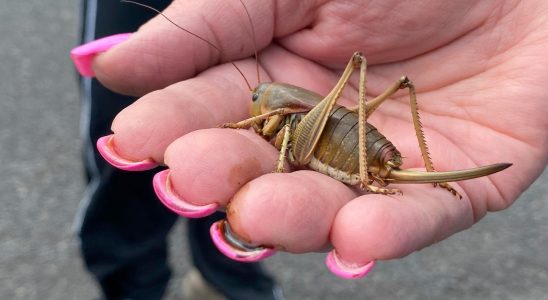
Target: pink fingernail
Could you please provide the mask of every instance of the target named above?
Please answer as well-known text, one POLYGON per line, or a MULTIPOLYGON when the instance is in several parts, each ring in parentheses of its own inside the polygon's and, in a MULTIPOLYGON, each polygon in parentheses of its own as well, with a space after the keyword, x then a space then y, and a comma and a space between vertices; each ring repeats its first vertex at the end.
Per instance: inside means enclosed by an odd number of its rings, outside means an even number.
POLYGON ((108 50, 114 46, 128 39, 131 33, 124 33, 120 34, 117 34, 98 39, 82 45, 78 46, 71 50, 70 54, 73 61, 78 71, 82 76, 87 77, 92 77, 95 75, 92 66, 92 61, 95 56, 99 53, 104 52, 108 50))
POLYGON ((369 273, 373 269, 375 265, 375 259, 365 265, 361 265, 344 262, 337 254, 335 250, 330 251, 326 258, 326 264, 329 270, 336 275, 342 278, 347 279, 358 279, 363 277, 369 273))
POLYGON ((170 170, 165 170, 156 174, 153 179, 153 187, 158 197, 164 205, 177 214, 190 218, 198 218, 207 216, 214 213, 219 206, 217 203, 213 203, 206 205, 200 206, 189 203, 182 199, 174 192, 170 183, 169 176, 170 170))
MULTIPOLYGON (((256 262, 271 256, 275 254, 276 250, 269 248, 263 247, 245 248, 236 247, 230 242, 227 240, 236 240, 236 237, 233 236, 229 238, 225 237, 226 232, 223 228, 224 224, 228 224, 224 219, 213 224, 210 229, 210 234, 214 243, 219 250, 221 252, 226 256, 234 260, 242 262, 256 262)), ((244 244, 243 242, 239 242, 239 244, 244 244)))
POLYGON ((122 158, 115 150, 113 144, 113 135, 109 135, 99 138, 97 142, 97 148, 99 152, 105 160, 115 167, 123 170, 130 171, 143 171, 153 169, 159 165, 151 159, 147 159, 140 161, 132 161, 122 158))

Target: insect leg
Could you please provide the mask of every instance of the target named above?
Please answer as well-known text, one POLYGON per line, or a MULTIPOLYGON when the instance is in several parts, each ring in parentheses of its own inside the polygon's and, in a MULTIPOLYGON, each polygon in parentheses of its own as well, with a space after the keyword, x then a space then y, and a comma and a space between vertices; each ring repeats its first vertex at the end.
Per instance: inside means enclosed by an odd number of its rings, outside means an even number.
MULTIPOLYGON (((435 171, 431 160, 429 156, 428 146, 427 146, 422 128, 418 111, 418 105, 417 105, 415 88, 412 82, 408 78, 407 76, 403 76, 395 82, 384 91, 383 93, 372 100, 365 105, 365 109, 366 113, 365 120, 386 100, 400 89, 409 88, 411 111, 416 134, 418 139, 420 149, 427 171, 431 172, 435 171)), ((361 103, 356 107, 350 109, 355 112, 360 109, 361 103)))
MULTIPOLYGON (((358 143, 359 147, 359 167, 360 187, 363 189, 373 193, 384 194, 401 194, 400 189, 391 189, 375 186, 370 183, 367 165, 366 121, 370 114, 372 106, 366 103, 366 77, 367 61, 363 57, 360 67, 360 73, 358 87, 358 135, 359 139, 358 143)), ((388 97, 381 100, 374 100, 377 106, 388 97)))
POLYGON ((340 79, 328 95, 306 114, 293 133, 293 153, 296 163, 303 165, 307 164, 312 158, 314 151, 326 125, 333 107, 340 97, 343 90, 355 68, 357 68, 365 59, 361 53, 355 52, 350 59, 342 74, 340 79))
MULTIPOLYGON (((406 77, 406 81, 402 83, 402 86, 409 89, 410 100, 410 104, 414 127, 419 144, 420 149, 427 172, 435 172, 433 165, 425 139, 424 134, 422 127, 418 110, 418 104, 416 98, 416 93, 415 88, 412 82, 406 77)), ((439 186, 447 190, 457 197, 462 198, 462 197, 448 182, 439 183, 439 186)), ((436 183, 433 184, 436 186, 436 183)))
MULTIPOLYGON (((391 85, 384 91, 380 95, 369 101, 365 104, 366 112, 367 112, 366 119, 386 100, 400 89, 406 88, 402 84, 409 79, 407 77, 403 76, 391 85)), ((359 104, 348 109, 354 112, 358 112, 359 108, 359 104)))
POLYGON ((374 187, 370 185, 368 176, 367 161, 367 152, 366 129, 367 110, 366 109, 366 76, 367 62, 365 58, 363 58, 360 65, 360 69, 358 87, 358 128, 359 162, 359 167, 360 187, 365 190, 373 191, 374 187))
POLYGON ((250 128, 254 124, 259 121, 261 121, 273 116, 278 115, 285 115, 290 114, 295 112, 294 110, 287 108, 279 108, 263 114, 246 119, 236 123, 225 123, 218 126, 218 127, 222 128, 245 129, 250 128))
MULTIPOLYGON (((435 172, 423 131, 418 110, 415 87, 407 76, 403 76, 390 86, 380 95, 368 102, 365 106, 366 115, 365 120, 386 100, 400 89, 409 88, 410 104, 413 122, 421 153, 427 172, 435 172)), ((449 191, 456 196, 461 197, 456 190, 447 183, 437 183, 442 187, 449 191)), ((351 108, 352 111, 359 113, 359 109, 362 104, 361 103, 356 107, 351 108)), ((360 122, 362 118, 360 114, 360 122)), ((361 177, 361 170, 360 175, 361 177)))
MULTIPOLYGON (((414 85, 408 78, 407 76, 403 76, 390 86, 381 94, 368 103, 365 107, 366 114, 365 119, 367 119, 380 105, 397 91, 397 90, 407 88, 409 89, 411 111, 415 130, 417 136, 422 157, 426 168, 429 173, 435 171, 429 154, 428 147, 426 143, 418 110, 418 105, 416 99, 416 94, 414 85)), ((350 110, 355 111, 360 109, 361 103, 356 107, 350 110)))
POLYGON ((290 124, 286 124, 280 131, 276 137, 276 145, 277 149, 279 147, 280 151, 276 166, 276 168, 274 172, 279 173, 283 173, 284 171, 284 164, 290 138, 290 124), (283 138, 282 139, 281 144, 279 141, 279 137, 283 138))

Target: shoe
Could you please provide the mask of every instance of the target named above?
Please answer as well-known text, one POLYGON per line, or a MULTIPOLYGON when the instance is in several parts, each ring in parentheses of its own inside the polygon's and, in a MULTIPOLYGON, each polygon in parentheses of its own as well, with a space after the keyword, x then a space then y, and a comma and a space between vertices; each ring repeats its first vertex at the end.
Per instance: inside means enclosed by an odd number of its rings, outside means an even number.
MULTIPOLYGON (((175 281, 167 291, 164 300, 228 300, 229 298, 225 296, 202 277, 201 273, 196 268, 192 268, 187 274, 185 274, 180 282, 175 281)), ((259 297, 256 299, 266 299, 285 300, 281 286, 275 285, 272 290, 272 295, 262 295, 265 297, 259 297)))
POLYGON ((204 279, 198 270, 193 268, 183 277, 182 282, 182 291, 183 299, 188 300, 229 300, 224 296, 216 289, 204 279))

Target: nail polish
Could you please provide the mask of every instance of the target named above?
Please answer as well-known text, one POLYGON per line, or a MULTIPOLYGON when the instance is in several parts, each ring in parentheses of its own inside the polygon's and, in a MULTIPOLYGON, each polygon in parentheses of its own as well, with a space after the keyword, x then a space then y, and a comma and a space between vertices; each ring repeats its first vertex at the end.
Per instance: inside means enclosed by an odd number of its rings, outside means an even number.
POLYGON ((275 254, 276 250, 270 248, 259 246, 249 246, 244 242, 239 240, 231 231, 227 221, 224 219, 213 224, 210 229, 210 234, 215 245, 224 255, 234 260, 242 262, 256 262, 262 260, 275 254))
POLYGON ((170 170, 163 170, 155 175, 153 179, 153 186, 157 196, 163 204, 171 210, 178 214, 188 218, 201 218, 213 214, 219 207, 218 203, 213 203, 206 205, 195 205, 186 201, 176 194, 171 185, 169 178, 170 170))
POLYGON ((143 171, 153 169, 159 165, 151 159, 147 159, 140 161, 133 161, 122 158, 119 154, 115 151, 113 143, 113 135, 110 135, 99 138, 97 142, 97 148, 99 152, 105 160, 115 167, 123 170, 130 171, 143 171))
POLYGON ((104 52, 126 40, 130 37, 132 33, 124 33, 120 34, 117 34, 98 39, 82 45, 78 46, 71 50, 70 54, 74 64, 81 75, 85 77, 92 77, 95 75, 92 66, 92 61, 95 56, 100 53, 104 52))
POLYGON ((374 267, 376 262, 373 260, 365 265, 361 265, 349 263, 344 261, 340 258, 336 252, 336 250, 332 250, 327 256, 325 262, 329 270, 334 274, 342 278, 347 279, 358 279, 363 277, 367 275, 374 267))

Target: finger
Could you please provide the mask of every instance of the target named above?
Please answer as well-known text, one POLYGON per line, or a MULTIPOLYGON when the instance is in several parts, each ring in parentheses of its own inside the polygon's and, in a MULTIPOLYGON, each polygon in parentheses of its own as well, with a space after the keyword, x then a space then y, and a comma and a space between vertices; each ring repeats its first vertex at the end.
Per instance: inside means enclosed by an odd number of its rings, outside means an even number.
POLYGON ((320 173, 308 171, 299 171, 288 174, 268 174, 260 177, 250 182, 237 192, 231 201, 227 209, 227 218, 234 233, 245 242, 254 245, 261 245, 296 253, 300 253, 324 250, 329 242, 329 234, 332 223, 338 210, 356 195, 345 185, 320 173))
POLYGON ((430 185, 415 185, 413 186, 402 186, 403 196, 390 197, 379 195, 365 195, 354 200, 343 207, 338 213, 334 221, 331 236, 331 241, 339 257, 343 260, 352 264, 362 265, 377 259, 383 260, 403 257, 413 252, 432 244, 472 225, 474 221, 471 205, 466 196, 462 199, 455 198, 446 191, 439 188, 434 188, 430 185))
MULTIPOLYGON (((159 163, 163 162, 163 154, 168 145, 179 137, 198 129, 213 127, 226 122, 237 122, 249 117, 248 109, 251 97, 239 74, 228 63, 210 69, 191 79, 176 83, 165 88, 148 94, 144 96, 117 115, 111 128, 115 135, 112 139, 113 149, 109 153, 117 153, 118 160, 126 160, 130 162, 139 162, 150 158, 159 163)), ((291 68, 290 63, 299 63, 292 66, 300 66, 305 63, 281 51, 267 51, 266 57, 282 61, 284 65, 288 67, 290 73, 299 68, 291 68)), ((245 74, 253 74, 256 64, 251 60, 238 61, 239 66, 245 74)), ((261 79, 270 80, 263 73, 261 79)))
MULTIPOLYGON (((167 146, 179 137, 194 130, 216 126, 225 122, 242 120, 248 116, 248 109, 251 97, 242 85, 240 79, 236 73, 231 70, 230 66, 223 65, 212 69, 195 78, 178 83, 161 90, 146 95, 119 113, 113 122, 112 127, 114 134, 113 141, 115 149, 119 156, 132 161, 139 161, 150 158, 157 162, 163 162, 163 155, 167 146)), ((253 63, 242 63, 243 67, 253 67, 253 63)))
POLYGON ((96 58, 93 67, 97 78, 106 86, 115 91, 126 94, 139 95, 164 87, 175 82, 189 78, 211 66, 221 62, 231 61, 251 56, 254 51, 254 42, 259 50, 269 44, 275 32, 286 34, 304 26, 311 20, 314 3, 307 3, 296 6, 287 1, 283 1, 276 7, 266 4, 262 1, 247 1, 246 5, 254 25, 252 29, 243 6, 237 1, 176 1, 163 12, 166 16, 179 26, 208 41, 208 43, 182 30, 161 16, 157 16, 143 26, 128 40, 96 58), (280 29, 275 29, 275 11, 281 13, 284 19, 280 29), (290 14, 284 13, 291 10, 290 14))
POLYGON ((214 128, 195 131, 182 137, 169 146, 166 152, 166 164, 170 167, 171 183, 177 194, 186 201, 198 205, 203 205, 215 203, 225 206, 230 198, 247 182, 259 176, 273 171, 278 157, 278 151, 270 144, 252 132, 244 130, 218 129, 214 128))

